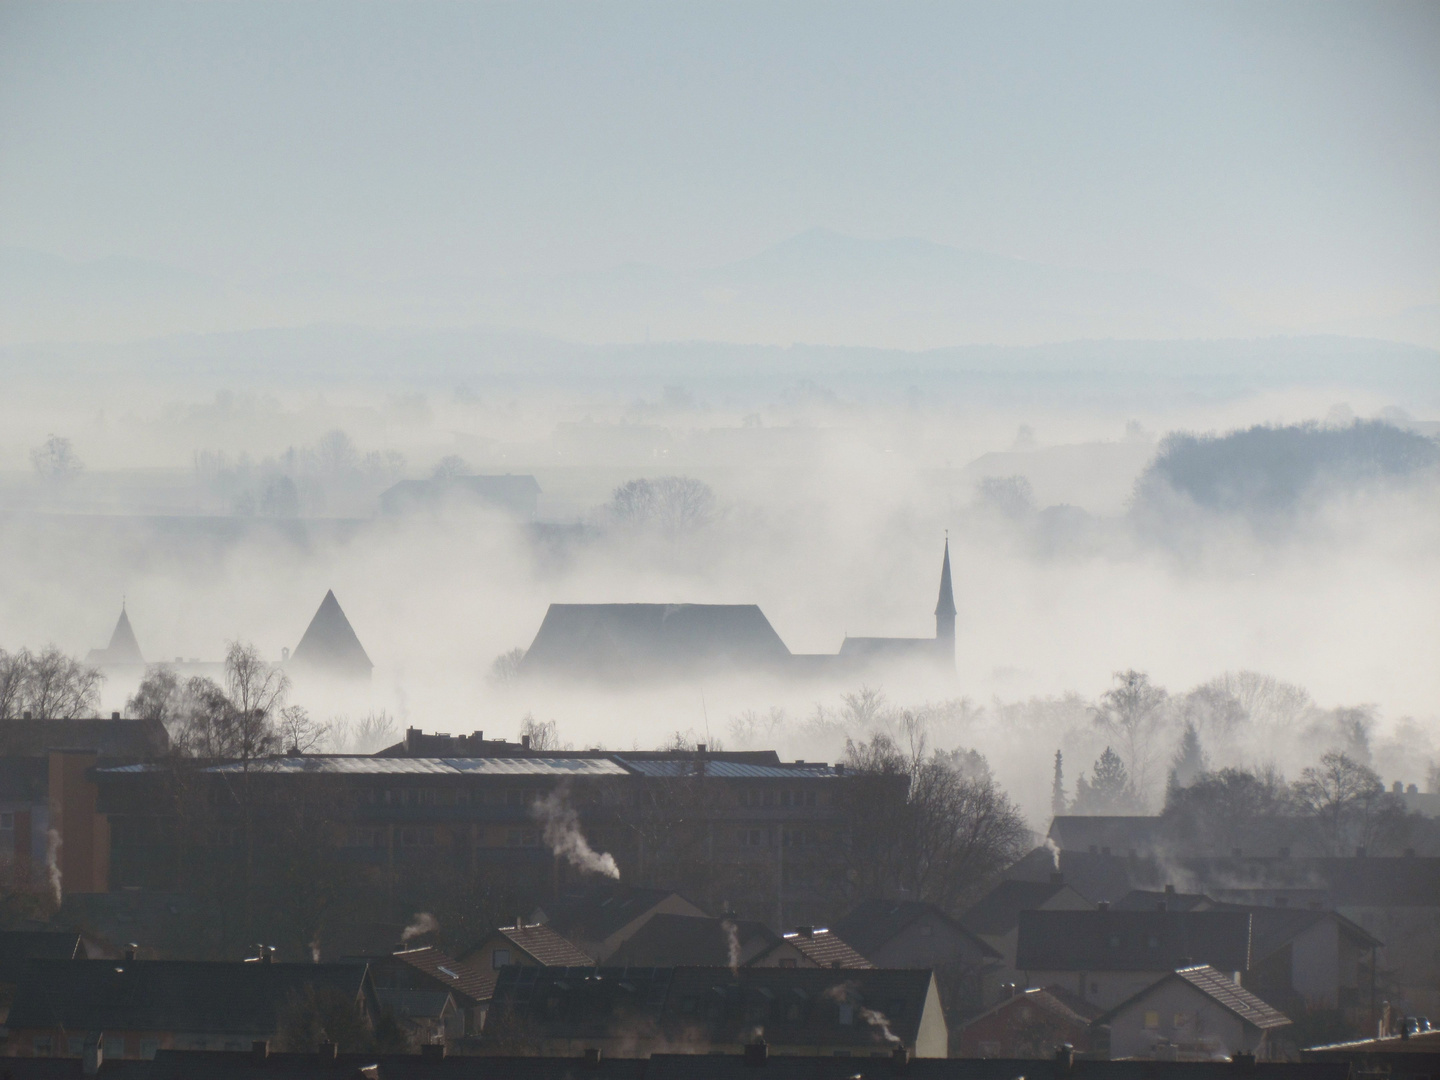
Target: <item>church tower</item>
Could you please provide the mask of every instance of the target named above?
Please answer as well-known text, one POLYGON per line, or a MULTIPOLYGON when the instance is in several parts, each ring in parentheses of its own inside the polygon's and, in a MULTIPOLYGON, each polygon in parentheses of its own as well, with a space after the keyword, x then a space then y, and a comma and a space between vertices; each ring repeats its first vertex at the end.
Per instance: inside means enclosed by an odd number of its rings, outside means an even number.
POLYGON ((956 607, 954 603, 948 542, 946 538, 937 606, 935 610, 936 626, 936 641, 946 643, 940 647, 948 650, 953 661, 953 645, 955 638, 956 607))

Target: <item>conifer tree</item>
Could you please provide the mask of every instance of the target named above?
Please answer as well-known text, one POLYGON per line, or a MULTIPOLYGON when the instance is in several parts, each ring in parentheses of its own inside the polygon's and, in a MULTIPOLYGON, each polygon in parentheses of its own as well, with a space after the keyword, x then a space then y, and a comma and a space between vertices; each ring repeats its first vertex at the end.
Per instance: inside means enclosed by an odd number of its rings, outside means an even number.
POLYGON ((1064 789, 1062 752, 1057 748, 1054 761, 1054 771, 1052 787, 1051 807, 1053 815, 1061 815, 1066 812, 1067 806, 1064 789))

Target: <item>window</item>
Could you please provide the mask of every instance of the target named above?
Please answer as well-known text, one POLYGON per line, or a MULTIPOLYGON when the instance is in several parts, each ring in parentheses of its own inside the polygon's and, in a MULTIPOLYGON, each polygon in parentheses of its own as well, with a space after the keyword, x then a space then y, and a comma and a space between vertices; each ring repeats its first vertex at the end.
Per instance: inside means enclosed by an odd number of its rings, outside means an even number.
POLYGON ((492 968, 497 970, 511 963, 511 953, 509 949, 496 948, 492 953, 492 968))
POLYGON ((1160 1025, 1159 1011, 1146 1011, 1144 1015, 1144 1025, 1146 1029, 1153 1030, 1158 1029, 1160 1025))
POLYGON ((1188 1018, 1185 1013, 1175 1012, 1173 1019, 1173 1026, 1176 1028, 1180 1028, 1186 1026, 1188 1022, 1188 1018))
POLYGON ((152 1038, 142 1038, 140 1041, 140 1058, 147 1060, 153 1060, 159 1048, 159 1040, 152 1038))

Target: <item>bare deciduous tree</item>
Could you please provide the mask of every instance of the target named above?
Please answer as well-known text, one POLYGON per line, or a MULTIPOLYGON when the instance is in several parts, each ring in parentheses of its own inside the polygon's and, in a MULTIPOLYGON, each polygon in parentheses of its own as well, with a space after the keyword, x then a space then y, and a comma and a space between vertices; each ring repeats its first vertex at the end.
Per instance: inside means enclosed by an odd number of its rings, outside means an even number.
POLYGON ((38 719, 70 719, 96 716, 99 704, 99 691, 105 677, 99 670, 74 659, 52 645, 36 655, 23 650, 13 656, 0 658, 0 706, 12 716, 28 713, 38 719))
POLYGON ((1096 725, 1112 737, 1137 798, 1142 804, 1149 800, 1158 764, 1162 757, 1161 734, 1166 718, 1167 691, 1151 684, 1147 675, 1132 669, 1114 673, 1115 686, 1103 696, 1094 711, 1096 725))
POLYGON ((509 686, 514 684, 519 677, 521 663, 525 655, 525 649, 517 647, 499 655, 492 661, 488 678, 493 685, 500 686, 509 686))
POLYGON ((166 665, 149 665, 136 692, 127 699, 125 707, 126 714, 134 719, 159 720, 168 728, 182 720, 184 705, 184 687, 175 671, 166 665))
POLYGON ((1329 855, 1348 854, 1353 848, 1363 847, 1372 852, 1395 847, 1409 831, 1403 801, 1386 791, 1378 775, 1372 769, 1341 752, 1332 750, 1324 754, 1319 765, 1305 769, 1292 790, 1298 809, 1311 823, 1320 846, 1329 855))
POLYGON ((33 469, 40 478, 50 483, 66 483, 78 476, 84 469, 83 463, 76 454, 71 439, 51 434, 42 446, 31 449, 30 458, 33 469))
POLYGON ((522 721, 519 734, 522 741, 528 737, 530 750, 545 751, 562 749, 558 733, 558 726, 555 720, 537 721, 532 714, 527 714, 522 721))
POLYGON ((635 528, 654 527, 672 539, 710 524, 715 512, 715 496, 708 484, 690 477, 666 476, 653 479, 638 479, 629 481, 615 489, 606 510, 610 519, 617 524, 635 528))

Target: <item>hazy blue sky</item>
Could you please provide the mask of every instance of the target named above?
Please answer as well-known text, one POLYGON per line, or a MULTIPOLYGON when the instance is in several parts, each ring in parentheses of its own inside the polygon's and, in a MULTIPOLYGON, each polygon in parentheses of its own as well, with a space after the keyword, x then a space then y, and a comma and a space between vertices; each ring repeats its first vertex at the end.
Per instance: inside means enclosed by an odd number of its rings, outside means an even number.
POLYGON ((1440 3, 700 4, 141 4, 0 6, 0 243, 84 258, 124 253, 236 278, 301 272, 386 276, 558 272, 637 260, 691 268, 737 259, 813 225, 871 237, 907 235, 1065 265, 1158 270, 1209 286, 1261 314, 1391 310, 1434 301, 1440 289, 1440 3))

